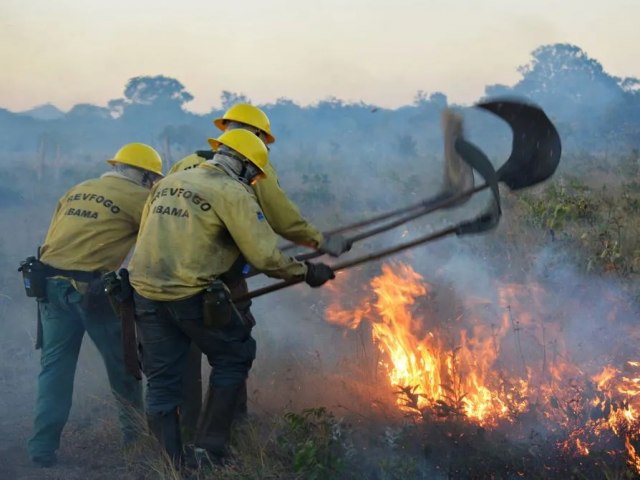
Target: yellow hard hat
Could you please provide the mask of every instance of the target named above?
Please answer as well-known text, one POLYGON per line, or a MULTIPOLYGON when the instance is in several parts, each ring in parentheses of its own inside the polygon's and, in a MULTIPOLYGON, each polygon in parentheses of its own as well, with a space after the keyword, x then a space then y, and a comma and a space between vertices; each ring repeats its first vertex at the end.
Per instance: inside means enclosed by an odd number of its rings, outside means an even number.
POLYGON ((120 148, 113 158, 106 162, 112 165, 119 163, 129 165, 149 171, 159 176, 163 176, 162 169, 162 160, 158 152, 150 146, 142 143, 129 143, 120 148))
POLYGON ((217 139, 209 138, 208 141, 214 151, 217 151, 221 144, 230 148, 240 154, 252 163, 265 175, 265 169, 268 163, 268 151, 265 144, 255 135, 247 130, 240 129, 236 129, 222 133, 217 139))
POLYGON ((269 118, 262 110, 252 105, 244 103, 238 103, 227 110, 221 118, 217 118, 213 122, 220 130, 225 131, 227 122, 231 121, 243 123, 249 125, 262 131, 266 135, 265 143, 270 144, 275 142, 275 138, 271 132, 269 118))

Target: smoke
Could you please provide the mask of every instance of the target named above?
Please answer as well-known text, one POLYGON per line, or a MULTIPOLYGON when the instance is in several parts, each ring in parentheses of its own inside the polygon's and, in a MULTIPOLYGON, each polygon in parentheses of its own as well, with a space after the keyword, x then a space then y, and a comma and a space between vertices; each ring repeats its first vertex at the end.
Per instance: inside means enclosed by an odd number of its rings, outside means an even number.
MULTIPOLYGON (((447 238, 392 258, 412 265, 430 286, 430 293, 416 304, 430 321, 424 327, 448 332, 470 326, 462 321, 470 318, 489 329, 505 315, 528 319, 503 338, 503 352, 514 368, 541 369, 542 361, 560 357, 578 366, 585 378, 595 374, 606 364, 617 364, 633 358, 639 335, 633 329, 638 313, 630 295, 615 281, 590 275, 579 268, 561 247, 529 242, 527 230, 519 237, 508 236, 504 224, 517 222, 506 209, 502 226, 485 236, 447 238), (517 303, 500 295, 500 289, 515 283, 521 287, 517 303)), ((56 201, 66 189, 105 170, 104 162, 124 143, 141 140, 160 148, 167 163, 206 145, 206 138, 216 133, 210 123, 215 114, 199 116, 156 105, 128 105, 121 117, 113 118, 102 109, 83 108, 55 120, 40 120, 0 110, 0 366, 0 462, 16 454, 12 449, 29 435, 40 356, 33 348, 35 332, 35 301, 25 298, 17 268, 19 260, 31 255, 43 239, 56 201)), ((443 96, 393 110, 332 100, 306 108, 284 101, 265 107, 278 140, 270 153, 280 175, 280 183, 311 220, 325 231, 378 212, 414 203, 438 191, 442 177, 442 141, 439 120, 447 99, 443 96)), ((394 395, 377 368, 381 355, 365 326, 352 331, 326 322, 326 308, 339 296, 346 309, 372 293, 368 282, 380 273, 381 261, 339 274, 329 287, 314 290, 302 285, 254 300, 258 354, 250 379, 250 406, 258 412, 325 405, 346 416, 355 412, 370 419, 393 418, 394 395)), ((578 100, 565 83, 551 95, 538 97, 543 107, 553 109, 566 151, 560 167, 581 175, 581 149, 588 144, 597 152, 613 148, 622 154, 638 143, 617 136, 613 144, 607 135, 618 127, 609 120, 619 114, 620 99, 608 80, 602 96, 602 82, 593 84, 572 76, 571 88, 581 91, 578 100), (585 120, 586 99, 597 97, 598 114, 585 120), (573 102, 565 110, 549 100, 569 96, 573 102)), ((79 360, 70 429, 115 417, 102 360, 86 337, 79 360)), ((489 199, 487 193, 474 196, 464 207, 435 213, 401 228, 359 244, 344 259, 352 258, 476 216, 489 199)), ((466 137, 483 149, 497 168, 510 154, 511 133, 505 123, 488 113, 464 107, 466 137)), ((623 113, 629 132, 637 130, 638 118, 632 101, 623 113)), ((266 282, 258 277, 250 282, 253 288, 266 282)), ((516 93, 528 96, 525 83, 516 93)))
MULTIPOLYGON (((0 478, 32 478, 33 472, 29 469, 26 452, 26 441, 31 432, 40 366, 40 352, 34 349, 36 326, 36 301, 25 296, 21 275, 17 271, 20 260, 35 254, 36 247, 44 237, 55 202, 40 202, 35 206, 8 206, 0 208, 0 316, 0 478)), ((96 455, 101 455, 100 449, 110 449, 119 438, 115 405, 101 357, 89 338, 85 335, 76 373, 73 403, 69 421, 63 434, 62 447, 63 456, 85 455, 93 448, 97 449, 96 455), (90 442, 89 451, 81 448, 83 442, 90 442)), ((65 478, 84 478, 82 472, 78 473, 77 468, 64 472, 65 478)))
MULTIPOLYGON (((530 371, 540 379, 554 362, 567 363, 577 368, 576 381, 587 381, 608 365, 623 367, 626 361, 635 359, 637 336, 633 329, 638 312, 633 299, 617 281, 592 275, 580 270, 566 252, 554 245, 522 247, 523 257, 511 252, 498 231, 487 235, 445 239, 394 257, 385 262, 393 265, 401 262, 409 264, 423 277, 429 293, 417 303, 415 314, 424 320, 423 333, 430 331, 447 336, 454 350, 460 340, 457 332, 466 329, 468 338, 484 341, 507 319, 509 326, 499 342, 499 362, 493 367, 506 369, 526 380, 530 371)), ((365 370, 355 371, 353 367, 367 356, 380 358, 366 328, 352 330, 325 322, 327 308, 338 299, 343 310, 351 310, 365 299, 374 299, 369 283, 374 276, 380 275, 381 261, 341 274, 329 288, 314 290, 302 286, 255 300, 253 309, 258 322, 255 334, 259 344, 258 357, 252 378, 253 387, 262 392, 260 398, 272 407, 283 406, 338 405, 352 409, 365 408, 366 400, 353 395, 363 384, 379 391, 387 389, 384 378, 370 379, 365 370), (284 383, 288 388, 276 388, 284 383)), ((451 222, 451 214, 441 214, 439 221, 427 226, 419 224, 388 235, 352 252, 349 256, 362 255, 366 250, 397 243, 423 232, 451 222)), ((360 394, 369 395, 369 390, 360 389, 360 394)))

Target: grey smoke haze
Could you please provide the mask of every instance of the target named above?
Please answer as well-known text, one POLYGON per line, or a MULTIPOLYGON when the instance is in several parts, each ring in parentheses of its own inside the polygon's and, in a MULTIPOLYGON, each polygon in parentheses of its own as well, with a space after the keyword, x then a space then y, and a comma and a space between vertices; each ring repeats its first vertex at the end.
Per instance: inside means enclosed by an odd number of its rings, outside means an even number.
MULTIPOLYGON (((209 148, 206 139, 218 133, 210 121, 242 95, 224 92, 219 106, 205 116, 184 112, 181 96, 189 88, 175 81, 170 95, 157 90, 157 77, 131 79, 141 89, 126 88, 124 99, 114 99, 108 106, 78 105, 60 117, 52 109, 18 114, 0 109, 0 392, 0 452, 7 442, 22 444, 29 432, 39 358, 32 345, 35 328, 35 304, 24 295, 17 267, 19 260, 33 254, 45 233, 57 199, 69 186, 106 170, 105 160, 125 142, 140 141, 155 145, 169 164, 198 149, 209 148)), ((270 117, 277 142, 270 151, 282 184, 308 217, 326 230, 374 212, 410 204, 437 190, 441 182, 442 143, 439 113, 448 106, 446 94, 417 92, 415 103, 393 110, 329 99, 310 107, 301 107, 285 99, 263 107, 270 117)), ((480 253, 483 247, 500 249, 501 230, 488 236, 463 239, 449 238, 400 257, 435 285, 448 285, 456 299, 483 297, 493 305, 480 315, 488 321, 502 313, 495 287, 508 276, 515 282, 540 284, 548 292, 546 305, 527 305, 562 327, 559 335, 576 362, 598 365, 614 348, 602 339, 619 339, 618 352, 629 351, 628 325, 635 320, 635 312, 618 311, 613 321, 611 312, 627 297, 615 284, 580 273, 564 258, 563 252, 548 249, 537 252, 533 270, 522 271, 523 265, 512 259, 500 264, 489 263, 480 253)), ((375 351, 359 332, 349 332, 324 322, 324 310, 331 300, 331 291, 299 287, 254 301, 259 355, 251 382, 258 400, 267 407, 329 405, 356 403, 349 388, 326 388, 345 384, 354 379, 340 377, 351 358, 375 351)), ((564 157, 560 169, 580 175, 581 154, 624 153, 640 147, 640 97, 637 79, 617 79, 604 72, 598 62, 570 45, 555 45, 538 49, 516 86, 487 86, 486 95, 521 95, 542 105, 556 123, 563 139, 564 157)), ((71 424, 90 417, 88 412, 109 400, 106 375, 94 348, 85 344, 79 365, 71 424)), ((509 154, 511 137, 508 127, 490 114, 462 105, 467 135, 499 165, 509 154)), ((440 213, 357 247, 352 256, 462 220, 482 208, 487 197, 479 196, 462 209, 440 213)), ((379 264, 360 269, 340 284, 342 294, 356 298, 366 293, 366 282, 379 272, 379 264)), ((525 352, 533 363, 541 351, 533 341, 525 352)), ((522 333, 539 342, 539 332, 533 328, 522 333)))

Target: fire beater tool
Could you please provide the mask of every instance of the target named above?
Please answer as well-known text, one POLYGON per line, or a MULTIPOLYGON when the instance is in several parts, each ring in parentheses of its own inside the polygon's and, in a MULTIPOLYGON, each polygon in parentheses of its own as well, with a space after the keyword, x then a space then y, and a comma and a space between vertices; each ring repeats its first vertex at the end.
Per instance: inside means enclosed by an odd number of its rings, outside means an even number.
MULTIPOLYGON (((512 154, 505 164, 496 171, 486 155, 479 148, 462 138, 458 138, 455 143, 456 150, 463 160, 484 178, 485 183, 459 195, 442 201, 442 208, 459 202, 464 197, 485 189, 490 189, 492 193, 491 200, 483 213, 475 218, 403 243, 360 257, 335 264, 331 267, 337 272, 355 267, 454 234, 458 236, 488 231, 496 227, 501 217, 500 197, 498 183, 503 182, 513 190, 521 189, 544 181, 554 173, 559 163, 561 150, 559 135, 549 120, 550 129, 544 129, 536 142, 531 142, 525 137, 518 140, 521 147, 530 149, 529 155, 512 154), (512 167, 516 162, 521 168, 512 167)), ((234 300, 245 300, 264 295, 304 281, 300 279, 280 282, 252 291, 234 300)), ((502 107, 492 105, 500 115, 506 116, 516 111, 511 103, 502 107)), ((548 120, 545 114, 544 119, 548 120)))
MULTIPOLYGON (((458 198, 460 193, 474 187, 473 169, 457 154, 455 147, 456 140, 463 137, 463 129, 462 116, 450 109, 445 109, 441 117, 444 140, 444 167, 443 184, 440 192, 430 199, 424 200, 418 204, 389 212, 352 224, 326 232, 325 235, 330 235, 352 230, 373 224, 418 208, 422 209, 430 205, 439 203, 453 197, 458 198)), ((375 229, 372 233, 368 233, 363 236, 359 235, 351 236, 350 241, 355 242, 379 233, 375 229)), ((323 252, 314 252, 302 255, 298 258, 304 260, 323 255, 323 252)), ((460 198, 459 202, 447 206, 447 208, 458 206, 466 202, 471 195, 460 198)), ((407 221, 402 218, 390 225, 385 228, 390 229, 407 221)), ((297 247, 294 243, 281 248, 287 250, 297 247)))
MULTIPOLYGON (((496 115, 508 123, 513 133, 512 150, 509 158, 497 171, 498 181, 504 183, 512 190, 519 190, 544 181, 554 173, 559 163, 561 152, 561 143, 559 135, 555 127, 542 109, 538 106, 518 99, 502 98, 475 105, 496 115)), ((490 187, 488 182, 462 192, 455 187, 463 184, 459 181, 451 184, 453 188, 444 190, 436 196, 413 205, 385 213, 341 228, 328 233, 338 233, 363 227, 395 217, 400 217, 393 221, 355 235, 349 238, 354 243, 391 229, 430 213, 441 209, 459 205, 474 194, 490 187)), ((445 169, 445 185, 456 175, 460 176, 463 171, 449 160, 452 156, 448 154, 445 169)), ((311 252, 295 257, 302 261, 322 256, 323 252, 311 252)), ((457 135, 457 140, 461 139, 463 135, 457 135)))

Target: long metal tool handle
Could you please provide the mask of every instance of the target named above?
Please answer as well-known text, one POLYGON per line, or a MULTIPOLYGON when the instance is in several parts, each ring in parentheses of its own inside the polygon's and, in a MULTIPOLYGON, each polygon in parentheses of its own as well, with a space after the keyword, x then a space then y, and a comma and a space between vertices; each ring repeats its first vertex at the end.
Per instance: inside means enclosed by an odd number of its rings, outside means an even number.
MULTIPOLYGON (((493 194, 489 209, 479 216, 471 220, 465 221, 441 230, 395 246, 380 250, 370 254, 333 265, 332 270, 340 271, 383 258, 434 240, 453 234, 460 235, 483 232, 495 228, 499 221, 501 213, 498 185, 499 178, 491 163, 484 153, 472 144, 460 139, 455 146, 469 164, 485 178, 485 183, 473 189, 478 191, 487 188, 491 188, 493 194)), ((303 282, 305 279, 298 279, 281 282, 258 289, 234 299, 234 301, 243 301, 270 293, 303 282)), ((460 194, 461 198, 470 194, 472 190, 460 194)), ((447 202, 454 202, 460 200, 453 196, 447 202)))
MULTIPOLYGON (((469 196, 479 192, 488 188, 489 184, 485 183, 474 188, 454 196, 422 203, 422 208, 416 211, 416 208, 408 207, 402 211, 414 211, 398 219, 393 221, 355 235, 348 239, 353 243, 363 240, 392 229, 433 212, 446 207, 453 205, 469 196)), ((318 251, 314 251, 296 256, 296 260, 304 261, 316 258, 324 255, 324 252, 318 251)), ((396 214, 401 211, 397 209, 396 214)))
MULTIPOLYGON (((365 263, 377 260, 431 241, 456 233, 460 227, 458 225, 421 237, 371 254, 335 264, 331 267, 335 272, 340 271, 355 267, 365 263)), ((303 279, 289 280, 281 282, 258 289, 233 299, 234 302, 242 301, 254 298, 286 288, 290 286, 304 282, 304 278, 303 279)))
MULTIPOLYGON (((453 205, 462 200, 489 187, 488 183, 484 183, 460 194, 444 198, 434 199, 423 201, 420 205, 420 209, 416 209, 416 205, 396 210, 395 213, 389 212, 386 214, 387 218, 392 216, 397 215, 401 212, 411 212, 396 220, 365 231, 348 238, 353 243, 366 239, 394 228, 438 210, 453 205)), ((314 259, 326 254, 318 250, 294 256, 297 261, 305 261, 314 259)), ((256 271, 247 276, 248 279, 259 274, 262 272, 256 271)), ((342 228, 345 230, 350 229, 352 226, 342 228)), ((370 223, 376 223, 372 221, 366 221, 370 223)), ((282 250, 286 250, 285 246, 282 250)), ((367 222, 360 222, 364 224, 367 222)))
MULTIPOLYGON (((361 233, 349 238, 353 243, 358 241, 386 231, 437 210, 455 205, 462 200, 468 199, 472 195, 488 188, 491 188, 494 199, 497 203, 499 212, 500 206, 498 184, 502 179, 484 153, 472 144, 460 138, 456 143, 456 149, 462 156, 467 164, 480 174, 487 182, 463 192, 443 198, 439 198, 424 201, 422 209, 404 216, 394 221, 361 233)), ((303 261, 312 259, 322 255, 324 253, 316 251, 294 257, 298 260, 303 261)))
MULTIPOLYGON (((366 226, 400 215, 422 209, 429 200, 424 201, 405 207, 380 214, 361 221, 324 232, 322 234, 327 236, 345 232, 366 226)), ((294 243, 290 243, 281 247, 282 252, 298 247, 298 245, 294 243)))
MULTIPOLYGON (((541 108, 529 102, 512 98, 499 98, 474 105, 496 115, 509 124, 513 134, 512 154, 497 172, 500 180, 508 185, 510 189, 516 190, 530 186, 543 181, 553 175, 559 163, 562 149, 560 137, 554 125, 541 108)), ((422 210, 432 199, 426 199, 421 202, 413 205, 385 213, 325 233, 328 234, 342 233, 346 231, 363 227, 400 215, 422 210)), ((281 248, 287 250, 295 247, 295 243, 281 248)))

